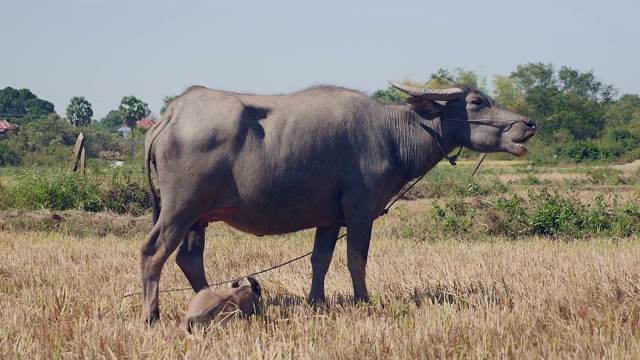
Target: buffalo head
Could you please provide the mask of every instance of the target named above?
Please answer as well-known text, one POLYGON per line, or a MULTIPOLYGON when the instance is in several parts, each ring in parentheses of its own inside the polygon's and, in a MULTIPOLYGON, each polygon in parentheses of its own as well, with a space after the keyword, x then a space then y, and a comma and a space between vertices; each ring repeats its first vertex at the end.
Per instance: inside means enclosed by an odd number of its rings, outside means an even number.
POLYGON ((407 101, 420 116, 431 120, 439 118, 442 132, 450 135, 454 141, 468 148, 481 152, 506 152, 518 156, 524 156, 528 151, 524 143, 536 134, 537 130, 535 121, 504 108, 482 92, 468 85, 457 85, 448 89, 427 89, 408 86, 390 81, 391 85, 411 96, 407 101))

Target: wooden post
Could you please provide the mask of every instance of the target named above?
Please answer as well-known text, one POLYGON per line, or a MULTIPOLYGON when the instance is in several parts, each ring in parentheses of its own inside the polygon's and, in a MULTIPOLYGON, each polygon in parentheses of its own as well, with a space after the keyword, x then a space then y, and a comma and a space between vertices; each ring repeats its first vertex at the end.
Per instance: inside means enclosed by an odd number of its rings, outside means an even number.
POLYGON ((86 153, 84 143, 83 144, 81 148, 80 165, 80 170, 82 175, 85 175, 85 171, 86 153))
POLYGON ((78 136, 75 144, 72 159, 69 166, 69 170, 73 172, 77 171, 78 164, 80 160, 81 170, 84 174, 85 157, 84 140, 84 136, 82 132, 78 136))
POLYGON ((480 165, 486 156, 488 154, 484 153, 481 153, 478 159, 472 169, 470 173, 471 176, 474 176, 475 173, 478 169, 480 165))

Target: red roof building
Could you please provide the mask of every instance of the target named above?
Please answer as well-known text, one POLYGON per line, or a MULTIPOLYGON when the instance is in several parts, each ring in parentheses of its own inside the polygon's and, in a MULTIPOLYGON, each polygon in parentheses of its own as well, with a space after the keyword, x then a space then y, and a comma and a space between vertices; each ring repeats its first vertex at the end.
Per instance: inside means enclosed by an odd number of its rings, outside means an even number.
POLYGON ((142 128, 148 129, 155 124, 150 118, 145 118, 138 121, 136 122, 137 126, 144 127, 142 128))
POLYGON ((14 124, 10 124, 8 121, 4 120, 0 120, 0 135, 8 130, 9 130, 17 128, 18 126, 14 124))

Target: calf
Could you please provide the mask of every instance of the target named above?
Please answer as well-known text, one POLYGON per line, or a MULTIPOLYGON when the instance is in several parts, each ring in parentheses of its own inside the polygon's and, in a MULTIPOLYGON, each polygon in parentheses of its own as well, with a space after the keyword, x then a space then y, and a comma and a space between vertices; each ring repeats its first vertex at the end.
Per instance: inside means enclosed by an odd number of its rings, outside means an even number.
POLYGON ((226 323, 232 319, 235 315, 241 314, 245 317, 260 313, 260 306, 259 301, 261 294, 261 289, 257 280, 252 277, 246 277, 250 285, 240 286, 239 284, 242 279, 234 281, 230 289, 217 293, 207 287, 198 292, 190 304, 186 314, 180 326, 186 332, 190 333, 194 325, 204 325, 217 318, 221 324, 226 323))

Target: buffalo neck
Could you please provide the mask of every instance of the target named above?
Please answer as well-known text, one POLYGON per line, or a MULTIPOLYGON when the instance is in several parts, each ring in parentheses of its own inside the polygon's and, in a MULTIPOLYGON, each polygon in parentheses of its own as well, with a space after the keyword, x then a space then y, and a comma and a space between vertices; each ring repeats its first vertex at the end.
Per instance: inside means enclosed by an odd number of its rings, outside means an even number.
POLYGON ((391 138, 395 140, 394 148, 400 168, 400 173, 404 175, 404 181, 409 181, 426 173, 443 159, 444 155, 449 153, 458 145, 449 134, 442 133, 441 118, 425 119, 407 105, 387 105, 389 112, 387 119, 387 128, 392 134, 391 138))

